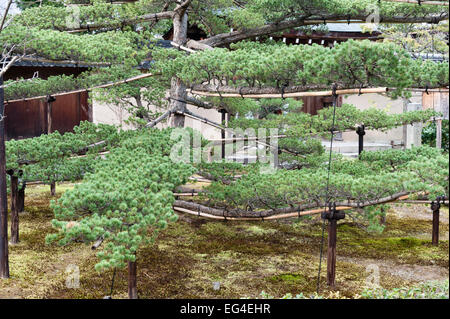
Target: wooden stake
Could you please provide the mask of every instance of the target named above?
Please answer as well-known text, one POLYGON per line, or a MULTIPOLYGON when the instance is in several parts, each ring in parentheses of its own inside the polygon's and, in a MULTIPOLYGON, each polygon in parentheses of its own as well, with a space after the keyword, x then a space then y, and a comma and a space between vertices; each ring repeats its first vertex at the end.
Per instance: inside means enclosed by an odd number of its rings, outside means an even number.
POLYGON ((337 230, 337 219, 330 219, 328 225, 328 245, 327 268, 327 283, 331 288, 335 288, 335 279, 336 257, 336 252, 337 230))
MULTIPOLYGON (((225 147, 226 143, 225 140, 226 134, 225 129, 221 129, 221 140, 222 138, 221 147, 221 158, 224 159, 225 159, 225 147)), ((226 117, 226 113, 227 113, 225 109, 220 109, 219 111, 222 115, 221 119, 222 121, 222 125, 225 125, 226 117)))
POLYGON ((441 149, 442 147, 442 119, 437 119, 436 122, 436 148, 441 149))
POLYGON ((364 148, 364 135, 366 134, 365 131, 365 126, 363 125, 360 126, 359 125, 356 131, 359 137, 359 144, 358 155, 359 155, 363 152, 364 148))
POLYGON ((55 196, 56 194, 56 184, 57 183, 53 182, 50 184, 50 188, 51 196, 55 196))
POLYGON ((439 242, 439 220, 440 208, 440 204, 439 199, 437 202, 433 201, 431 205, 431 208, 433 212, 432 232, 432 245, 437 246, 438 246, 439 242))
POLYGON ((26 183, 24 180, 23 185, 19 190, 18 193, 18 197, 17 206, 18 212, 22 212, 24 211, 25 203, 25 193, 26 183))
POLYGON ((11 183, 10 181, 11 189, 11 234, 10 243, 13 244, 17 244, 19 241, 19 225, 18 202, 18 177, 13 174, 10 177, 11 183))
POLYGON ((129 299, 138 299, 137 290, 137 265, 136 261, 134 262, 129 261, 128 264, 128 293, 129 299))
POLYGON ((331 203, 329 209, 326 213, 322 211, 322 219, 328 219, 328 233, 327 270, 327 283, 329 287, 334 288, 335 286, 336 260, 336 253, 337 231, 337 221, 345 218, 345 213, 338 211, 335 202, 332 206, 331 203))

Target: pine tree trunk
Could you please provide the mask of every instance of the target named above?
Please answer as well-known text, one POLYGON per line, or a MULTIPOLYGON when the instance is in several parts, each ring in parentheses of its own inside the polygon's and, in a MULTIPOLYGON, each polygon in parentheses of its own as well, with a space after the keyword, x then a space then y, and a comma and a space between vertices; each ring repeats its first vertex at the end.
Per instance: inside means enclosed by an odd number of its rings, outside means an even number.
POLYGON ((19 225, 18 202, 18 177, 13 175, 11 175, 11 234, 10 243, 13 244, 17 244, 19 241, 19 225))
POLYGON ((55 196, 56 194, 56 183, 54 182, 53 181, 50 185, 51 192, 51 196, 55 196))
MULTIPOLYGON (((176 78, 172 78, 171 83, 170 97, 175 100, 170 100, 170 109, 175 109, 175 113, 172 120, 172 127, 184 127, 185 122, 185 118, 184 114, 176 114, 179 113, 183 113, 186 109, 186 103, 181 101, 185 101, 187 96, 186 87, 180 79, 176 78)), ((186 12, 181 12, 174 15, 173 22, 173 41, 178 44, 182 45, 186 43, 187 39, 188 16, 186 12)))
POLYGON ((129 299, 138 299, 137 290, 137 261, 133 262, 129 261, 128 264, 128 291, 129 299))

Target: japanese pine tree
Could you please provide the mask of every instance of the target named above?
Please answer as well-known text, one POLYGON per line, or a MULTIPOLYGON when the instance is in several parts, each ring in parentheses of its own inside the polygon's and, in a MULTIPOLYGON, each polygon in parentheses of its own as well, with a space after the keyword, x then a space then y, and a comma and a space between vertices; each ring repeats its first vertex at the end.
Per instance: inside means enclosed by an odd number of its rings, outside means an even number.
MULTIPOLYGON (((147 0, 119 2, 104 0, 56 0, 28 7, 14 17, 0 34, 0 43, 20 58, 24 55, 50 60, 90 64, 91 68, 77 77, 55 76, 44 79, 9 81, 5 83, 5 99, 11 101, 95 87, 94 97, 125 107, 134 117, 137 130, 123 131, 110 127, 84 124, 71 135, 55 133, 29 140, 7 142, 7 164, 13 176, 50 182, 80 178, 83 182, 52 203, 55 214, 53 224, 58 232, 48 236, 48 242, 57 241, 63 245, 78 241, 103 243, 96 269, 129 267, 129 298, 137 298, 136 276, 139 247, 154 241, 158 233, 176 218, 173 207, 193 210, 218 217, 241 218, 264 218, 327 206, 329 202, 360 208, 382 204, 413 193, 430 198, 448 194, 448 157, 442 151, 428 147, 361 154, 359 160, 350 160, 336 154, 332 158, 331 177, 327 188, 329 160, 318 138, 327 137, 337 130, 355 130, 355 126, 363 124, 370 129, 384 130, 429 119, 436 114, 432 111, 417 111, 394 116, 373 108, 362 112, 352 105, 344 105, 336 110, 334 126, 332 109, 323 109, 317 116, 299 112, 302 103, 288 95, 300 92, 384 87, 392 98, 409 97, 408 88, 448 88, 448 62, 438 63, 413 58, 410 52, 390 38, 386 42, 350 41, 328 48, 316 45, 287 45, 270 41, 269 37, 287 30, 337 21, 371 22, 375 20, 388 24, 435 24, 448 19, 448 6, 420 5, 373 0, 206 0, 147 0), (187 102, 202 108, 224 109, 232 115, 227 128, 268 130, 275 128, 285 136, 279 142, 280 156, 290 169, 277 169, 271 174, 262 174, 264 164, 210 163, 203 159, 200 163, 173 162, 169 156, 178 139, 174 139, 174 129, 161 130, 150 128, 170 116, 172 127, 184 127, 185 116, 193 114, 186 109, 187 102), (214 180, 195 202, 176 200, 173 194, 195 172, 214 180), (158 36, 171 32, 173 49, 156 46, 158 36), (206 34, 202 39, 189 39, 188 28, 197 25, 206 34), (142 74, 143 65, 148 65, 148 73, 142 74), (278 99, 265 99, 269 93, 278 99)), ((189 142, 187 147, 192 157, 195 149, 189 142)))

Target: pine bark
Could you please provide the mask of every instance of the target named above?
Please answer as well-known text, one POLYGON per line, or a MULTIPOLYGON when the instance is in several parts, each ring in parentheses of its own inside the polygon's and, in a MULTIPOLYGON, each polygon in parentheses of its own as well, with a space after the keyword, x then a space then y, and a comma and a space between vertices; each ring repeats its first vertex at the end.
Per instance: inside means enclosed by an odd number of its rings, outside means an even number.
MULTIPOLYGON (((186 91, 186 87, 180 79, 176 78, 172 78, 171 82, 171 86, 170 95, 172 99, 170 102, 170 108, 174 110, 174 114, 172 120, 172 127, 184 127, 185 122, 185 118, 184 113, 186 109, 186 103, 185 103, 187 95, 186 91)), ((178 12, 174 15, 173 20, 173 40, 176 44, 183 45, 186 43, 187 39, 188 16, 185 11, 181 12, 178 12)))

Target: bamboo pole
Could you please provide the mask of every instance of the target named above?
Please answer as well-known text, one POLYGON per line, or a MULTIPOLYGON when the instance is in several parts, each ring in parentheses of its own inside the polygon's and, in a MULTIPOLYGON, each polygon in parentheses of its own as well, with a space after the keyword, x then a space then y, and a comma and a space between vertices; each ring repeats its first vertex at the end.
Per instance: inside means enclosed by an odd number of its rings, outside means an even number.
MULTIPOLYGON (((406 91, 415 92, 422 92, 439 93, 449 93, 449 88, 439 88, 431 89, 413 88, 407 88, 406 91)), ((395 90, 392 88, 390 88, 390 90, 395 90)))
MULTIPOLYGON (((71 94, 84 92, 89 91, 91 91, 95 89, 106 88, 135 81, 154 76, 159 75, 157 74, 150 73, 147 73, 132 77, 122 80, 115 82, 96 86, 89 88, 63 92, 51 94, 53 97, 71 94)), ((38 99, 47 98, 47 94, 42 96, 38 96, 27 98, 11 100, 5 101, 5 103, 11 103, 15 102, 28 101, 38 99)))
MULTIPOLYGON (((430 204, 433 202, 429 200, 400 200, 395 202, 402 204, 418 204, 416 205, 423 204, 430 204)), ((446 200, 442 202, 443 204, 448 205, 450 201, 446 200)))
POLYGON ((384 0, 382 1, 390 2, 394 2, 412 4, 430 5, 449 6, 449 2, 439 1, 432 1, 428 0, 424 1, 414 0, 384 0))
MULTIPOLYGON (((185 208, 173 206, 173 210, 188 214, 211 219, 222 220, 239 221, 270 220, 274 220, 298 217, 310 215, 319 214, 325 211, 325 209, 317 209, 299 212, 290 213, 270 216, 262 218, 256 215, 253 217, 232 217, 218 216, 206 213, 193 211, 185 208)), ((355 209, 352 207, 340 206, 335 208, 337 210, 344 210, 355 209)))
POLYGON ((21 57, 20 60, 23 61, 37 62, 44 63, 49 63, 58 65, 59 64, 74 64, 80 66, 78 65, 97 66, 102 66, 106 67, 112 65, 112 63, 106 62, 89 62, 85 61, 67 60, 54 60, 42 58, 32 57, 21 57))
MULTIPOLYGON (((334 92, 330 90, 324 91, 297 92, 281 94, 252 94, 226 93, 210 92, 206 91, 192 90, 188 89, 189 93, 204 96, 214 97, 231 98, 282 98, 309 97, 332 96, 334 92)), ((384 87, 379 88, 353 89, 347 89, 337 90, 336 94, 340 95, 357 94, 384 93, 388 92, 390 88, 384 87)))

